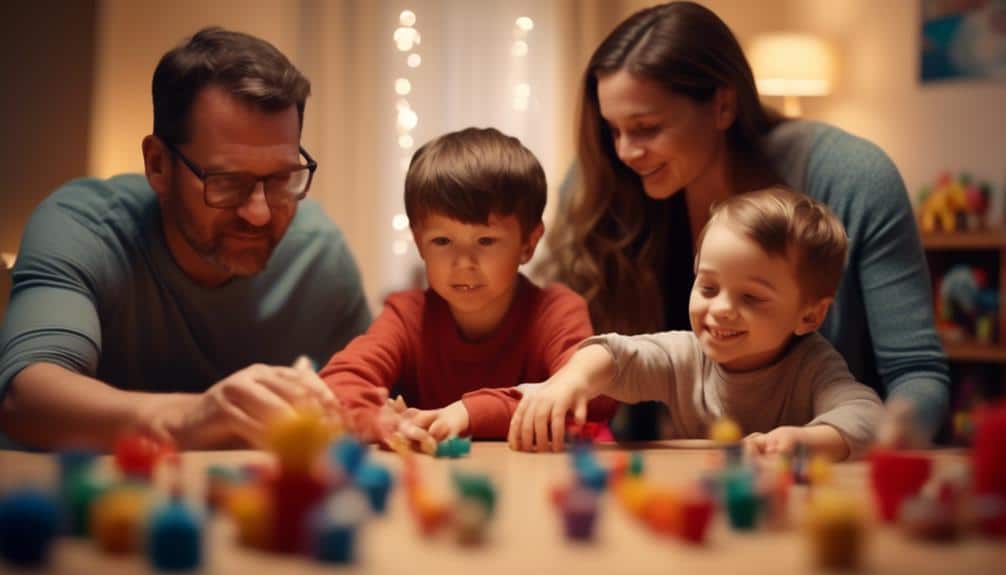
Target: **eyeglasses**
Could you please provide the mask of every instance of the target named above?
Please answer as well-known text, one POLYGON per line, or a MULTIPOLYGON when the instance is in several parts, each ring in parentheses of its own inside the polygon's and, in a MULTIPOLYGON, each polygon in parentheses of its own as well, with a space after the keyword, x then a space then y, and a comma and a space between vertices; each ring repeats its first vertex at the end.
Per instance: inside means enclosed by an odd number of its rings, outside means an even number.
POLYGON ((262 181, 266 202, 272 208, 283 208, 302 200, 307 194, 318 164, 303 147, 299 147, 299 153, 306 159, 307 164, 283 171, 261 176, 245 172, 206 172, 187 157, 173 144, 162 140, 166 147, 185 164, 196 177, 203 182, 205 204, 210 207, 222 209, 235 208, 244 204, 257 187, 258 182, 262 181))

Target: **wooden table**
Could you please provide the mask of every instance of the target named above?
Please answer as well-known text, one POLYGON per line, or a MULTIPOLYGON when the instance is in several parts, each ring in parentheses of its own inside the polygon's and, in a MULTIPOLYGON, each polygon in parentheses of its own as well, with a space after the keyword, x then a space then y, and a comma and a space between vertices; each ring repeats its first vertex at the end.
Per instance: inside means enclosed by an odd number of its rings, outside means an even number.
MULTIPOLYGON (((353 568, 336 568, 306 558, 268 554, 235 545, 233 526, 225 519, 213 519, 208 530, 205 573, 254 575, 268 573, 304 575, 331 571, 418 575, 548 573, 600 574, 633 573, 686 574, 739 573, 802 574, 814 571, 805 534, 797 527, 782 532, 760 531, 745 533, 732 532, 721 512, 717 514, 705 545, 696 547, 649 531, 624 511, 611 496, 604 496, 595 543, 583 544, 567 542, 561 530, 560 517, 547 499, 550 486, 569 477, 568 455, 514 453, 501 443, 474 443, 470 457, 459 460, 420 459, 424 480, 449 492, 449 471, 455 467, 489 473, 498 488, 498 507, 488 543, 479 547, 461 547, 448 532, 431 539, 422 538, 405 506, 403 490, 395 488, 387 515, 367 521, 359 550, 361 561, 353 568)), ((943 544, 914 541, 893 527, 870 525, 861 572, 916 575, 928 573, 986 574, 1006 572, 1006 543, 969 534, 955 543, 943 544)), ((101 554, 89 541, 61 538, 56 546, 48 573, 144 573, 152 571, 143 557, 112 557, 101 554)), ((697 478, 708 464, 711 450, 676 448, 664 441, 643 445, 647 480, 668 485, 682 485, 697 478)), ((43 486, 55 485, 57 468, 53 457, 0 450, 0 490, 27 483, 43 486)), ((249 452, 192 452, 182 457, 190 497, 202 497, 206 466, 213 464, 238 465, 269 459, 265 453, 249 452)), ((848 463, 834 467, 834 482, 841 487, 861 493, 866 509, 871 509, 866 463, 848 463)), ((964 460, 960 453, 936 452, 937 467, 964 460)), ((402 466, 396 455, 382 452, 374 455, 397 472, 402 466)), ((807 488, 797 487, 793 497, 796 520, 807 488)), ((616 450, 612 448, 598 450, 602 459, 616 450)))

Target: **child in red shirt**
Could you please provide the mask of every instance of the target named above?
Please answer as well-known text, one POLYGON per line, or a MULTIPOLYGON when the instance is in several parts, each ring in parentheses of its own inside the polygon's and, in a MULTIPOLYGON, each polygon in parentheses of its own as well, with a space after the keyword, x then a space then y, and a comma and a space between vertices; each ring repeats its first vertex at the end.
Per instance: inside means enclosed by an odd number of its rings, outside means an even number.
MULTIPOLYGON (((593 333, 586 302, 570 289, 557 284, 540 289, 517 271, 519 266, 529 261, 544 230, 542 219, 547 190, 544 172, 534 155, 517 140, 494 129, 467 129, 443 135, 421 147, 413 157, 405 180, 405 205, 415 243, 426 266, 429 289, 400 292, 387 297, 383 310, 368 331, 332 357, 319 374, 343 402, 349 426, 366 441, 381 441, 396 430, 417 444, 465 434, 478 439, 502 439, 507 436, 510 419, 522 396, 516 385, 545 380, 560 368, 578 343, 593 333), (388 406, 387 397, 394 386, 410 409, 388 406)), ((590 419, 606 421, 613 413, 617 403, 604 397, 591 406, 590 419)))

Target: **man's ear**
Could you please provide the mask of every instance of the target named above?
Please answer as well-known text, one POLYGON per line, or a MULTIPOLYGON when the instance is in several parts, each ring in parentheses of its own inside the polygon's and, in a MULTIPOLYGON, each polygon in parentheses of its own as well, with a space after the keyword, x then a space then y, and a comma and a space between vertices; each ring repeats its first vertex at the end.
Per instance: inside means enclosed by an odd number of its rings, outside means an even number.
POLYGON ((713 103, 715 107, 715 124, 717 129, 725 131, 733 125, 737 115, 737 100, 736 89, 731 86, 725 86, 716 89, 713 103))
POLYGON ((540 220, 537 225, 532 229, 522 247, 521 256, 521 264, 527 263, 533 257, 537 245, 541 239, 544 233, 544 224, 540 220))
POLYGON ((832 303, 834 298, 829 297, 827 298, 822 298, 805 306, 801 313, 799 324, 793 332, 797 335, 804 335, 817 330, 826 317, 829 308, 832 303))
POLYGON ((171 184, 173 156, 161 140, 157 136, 149 135, 142 140, 142 151, 144 159, 146 177, 151 187, 159 197, 164 197, 171 188, 171 184))

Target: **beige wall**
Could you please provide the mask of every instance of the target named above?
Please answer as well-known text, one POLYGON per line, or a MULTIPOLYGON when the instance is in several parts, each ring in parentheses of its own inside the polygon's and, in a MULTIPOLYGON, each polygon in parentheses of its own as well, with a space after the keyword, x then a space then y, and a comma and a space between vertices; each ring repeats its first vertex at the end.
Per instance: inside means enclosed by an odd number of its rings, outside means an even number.
POLYGON ((92 76, 93 49, 95 38, 94 1, 89 0, 40 0, 29 2, 0 2, 0 21, 3 25, 3 33, 0 37, 0 78, 4 79, 0 93, 0 174, 4 175, 0 189, 0 252, 16 252, 25 223, 34 207, 62 182, 85 174, 88 155, 88 132, 93 81, 92 76))
POLYGON ((837 92, 831 97, 807 101, 807 113, 874 141, 885 149, 898 166, 913 197, 924 184, 931 183, 942 169, 970 171, 979 179, 990 179, 1000 191, 1006 184, 1006 81, 961 81, 921 84, 919 80, 919 2, 915 0, 844 0, 840 1, 815 0, 792 2, 792 20, 804 29, 831 37, 838 43, 843 62, 837 92))
POLYGON ((280 0, 175 0, 171 2, 137 2, 133 0, 99 0, 97 18, 100 32, 96 50, 94 104, 92 110, 93 128, 90 135, 91 154, 88 171, 91 176, 106 177, 125 172, 142 172, 141 139, 152 131, 152 111, 150 85, 153 71, 164 52, 204 26, 218 25, 260 36, 275 45, 297 64, 300 3, 280 0))

